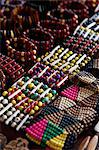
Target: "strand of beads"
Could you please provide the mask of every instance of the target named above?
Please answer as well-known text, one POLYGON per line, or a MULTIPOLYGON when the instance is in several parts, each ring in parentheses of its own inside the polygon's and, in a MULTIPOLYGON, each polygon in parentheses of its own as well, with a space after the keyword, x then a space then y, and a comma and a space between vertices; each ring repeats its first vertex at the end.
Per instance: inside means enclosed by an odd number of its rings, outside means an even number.
POLYGON ((20 38, 15 38, 8 40, 6 40, 7 53, 9 57, 14 59, 18 62, 24 67, 29 64, 30 64, 30 66, 34 63, 32 62, 36 60, 36 55, 37 47, 30 41, 29 41, 26 39, 22 37, 18 37, 20 38))

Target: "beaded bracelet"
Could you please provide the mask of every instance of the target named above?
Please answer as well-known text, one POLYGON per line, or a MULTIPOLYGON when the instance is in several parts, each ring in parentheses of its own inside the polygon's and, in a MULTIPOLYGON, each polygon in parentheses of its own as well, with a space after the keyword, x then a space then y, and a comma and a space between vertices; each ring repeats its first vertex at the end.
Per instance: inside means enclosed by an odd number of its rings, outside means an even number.
POLYGON ((62 23, 57 21, 51 20, 42 20, 40 23, 40 24, 43 28, 47 28, 48 30, 53 36, 57 43, 59 41, 60 43, 60 40, 64 40, 69 34, 69 29, 68 25, 62 24, 60 24, 62 23))
POLYGON ((41 28, 32 28, 32 29, 25 31, 23 36, 27 39, 31 41, 37 46, 38 50, 38 54, 44 53, 45 51, 49 51, 53 46, 54 42, 54 38, 53 37, 48 31, 44 30, 41 28))
POLYGON ((28 62, 28 64, 36 59, 36 55, 37 47, 30 41, 22 37, 18 37, 20 38, 15 38, 8 40, 6 40, 7 53, 9 57, 13 58, 20 63, 23 63, 24 67, 28 62))
MULTIPOLYGON (((10 58, 5 56, 0 53, 0 68, 4 71, 7 78, 7 79, 11 80, 11 82, 14 82, 18 79, 24 74, 24 71, 21 66, 20 68, 20 64, 19 66, 15 61, 10 58)), ((8 83, 12 84, 10 82, 8 83)))
POLYGON ((43 107, 56 97, 57 93, 55 90, 53 90, 46 85, 37 81, 37 80, 30 79, 29 77, 22 77, 20 80, 15 83, 12 87, 7 90, 9 91, 5 91, 1 94, 7 99, 2 98, 4 97, 0 97, 1 104, 0 107, 0 116, 2 116, 5 121, 6 124, 10 124, 8 123, 12 122, 12 127, 18 126, 16 127, 18 128, 15 129, 19 130, 26 121, 31 115, 33 116, 38 113, 41 109, 43 107), (23 115, 20 117, 24 119, 21 121, 19 116, 20 116, 22 111, 23 115), (14 124, 12 121, 15 119, 14 124), (11 101, 10 102, 10 103, 7 102, 11 101), (11 112, 14 111, 13 113, 11 112), (18 125, 17 124, 18 122, 18 125))
POLYGON ((70 28, 70 32, 72 32, 74 30, 78 23, 78 16, 70 10, 64 9, 53 9, 53 10, 48 12, 47 14, 47 18, 53 20, 61 22, 63 24, 68 24, 70 28))
POLYGON ((22 6, 15 7, 13 11, 12 12, 12 17, 13 17, 15 22, 22 26, 23 29, 26 29, 30 27, 30 26, 34 24, 35 25, 38 23, 39 19, 38 11, 32 8, 33 7, 24 6, 26 5, 22 6))
POLYGON ((77 13, 79 21, 80 23, 82 19, 83 21, 83 19, 88 17, 89 15, 89 13, 87 5, 81 4, 83 3, 76 1, 78 0, 74 1, 70 1, 72 0, 68 1, 61 2, 59 6, 57 6, 61 9, 67 9, 72 10, 76 15, 77 13))

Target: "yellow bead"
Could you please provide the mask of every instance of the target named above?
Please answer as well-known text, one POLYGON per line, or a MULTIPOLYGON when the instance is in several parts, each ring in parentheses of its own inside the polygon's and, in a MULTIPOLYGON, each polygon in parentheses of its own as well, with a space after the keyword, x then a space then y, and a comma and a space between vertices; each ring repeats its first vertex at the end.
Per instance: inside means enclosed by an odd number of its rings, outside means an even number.
POLYGON ((47 94, 48 97, 51 98, 53 96, 52 93, 47 94))
POLYGON ((32 99, 28 99, 28 103, 32 102, 33 100, 32 99))
POLYGON ((83 62, 86 64, 89 62, 86 60, 83 62))
POLYGON ((25 94, 21 94, 21 97, 24 98, 25 96, 25 94))
POLYGON ((17 98, 18 101, 21 101, 22 99, 21 95, 20 97, 19 95, 17 98))
POLYGON ((28 103, 24 103, 24 106, 28 106, 28 103))
POLYGON ((77 61, 79 58, 80 57, 76 57, 75 60, 77 61))
POLYGON ((81 63, 81 66, 84 67, 85 65, 85 63, 81 63))
POLYGON ((74 76, 78 73, 75 72, 73 72, 73 76, 74 76))
POLYGON ((52 58, 51 57, 50 62, 53 62, 55 60, 52 58))
POLYGON ((44 92, 44 90, 42 89, 38 89, 38 92, 39 94, 44 92))
POLYGON ((81 71, 77 69, 76 72, 79 73, 81 71))
POLYGON ((47 61, 44 63, 47 65, 50 63, 47 61))
POLYGON ((82 55, 83 54, 79 54, 78 57, 80 58, 82 55))
POLYGON ((92 60, 91 59, 91 57, 87 57, 88 61, 92 60))
POLYGON ((59 67, 56 65, 52 68, 57 69, 59 67))
POLYGON ((16 101, 14 99, 10 102, 14 105, 16 105, 16 101))
POLYGON ((40 62, 41 60, 41 58, 37 58, 37 62, 40 62))
POLYGON ((40 100, 38 103, 39 108, 40 107, 42 106, 42 102, 40 100))
POLYGON ((72 55, 74 53, 71 51, 69 51, 68 54, 72 55))
POLYGON ((56 56, 52 57, 55 59, 58 59, 58 57, 56 56))
POLYGON ((74 63, 70 63, 70 66, 74 66, 74 63))
POLYGON ((24 81, 20 81, 19 83, 18 81, 18 85, 22 86, 23 84, 24 86, 24 81))
POLYGON ((66 69, 69 69, 70 67, 70 65, 68 65, 67 64, 66 69))
POLYGON ((8 92, 11 92, 12 90, 12 88, 10 88, 9 87, 8 92))
POLYGON ((74 59, 70 62, 75 63, 76 61, 74 59))
POLYGON ((67 56, 63 56, 63 59, 66 60, 67 58, 67 56))
POLYGON ((35 86, 33 85, 35 84, 31 83, 29 85, 28 83, 28 88, 31 89, 35 86))
POLYGON ((68 57, 71 55, 67 53, 65 56, 68 57))
POLYGON ((62 65, 61 63, 56 64, 58 65, 58 67, 62 65))
POLYGON ((37 107, 36 105, 34 108, 35 111, 38 111, 39 109, 38 105, 37 107))
POLYGON ((58 53, 61 53, 63 51, 60 49, 59 48, 58 53))
POLYGON ((5 90, 2 94, 4 97, 8 95, 8 92, 6 91, 5 90))
POLYGON ((63 51, 64 49, 62 46, 61 50, 63 51))
POLYGON ((64 72, 66 72, 68 70, 65 68, 61 70, 64 72))
POLYGON ((55 56, 58 56, 58 53, 55 53, 55 56))
POLYGON ((44 55, 47 56, 48 56, 49 53, 48 52, 44 55))

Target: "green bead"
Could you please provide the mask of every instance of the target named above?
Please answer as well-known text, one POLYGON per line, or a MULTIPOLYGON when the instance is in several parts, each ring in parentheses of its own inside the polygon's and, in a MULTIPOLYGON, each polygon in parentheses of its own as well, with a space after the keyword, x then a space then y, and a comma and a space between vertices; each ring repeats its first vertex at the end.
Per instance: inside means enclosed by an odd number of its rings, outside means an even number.
POLYGON ((29 89, 27 89, 23 91, 25 95, 26 94, 27 95, 29 91, 29 89))
POLYGON ((36 94, 31 94, 30 98, 31 96, 31 99, 33 99, 37 98, 38 94, 39 93, 34 93, 36 94))
POLYGON ((35 85, 38 85, 39 82, 36 80, 34 82, 35 85))
POLYGON ((48 89, 48 86, 46 85, 44 85, 44 89, 48 89))
POLYGON ((50 99, 47 97, 46 97, 42 99, 42 102, 46 102, 50 99))
POLYGON ((52 94, 55 95, 57 94, 56 90, 52 90, 52 94))
POLYGON ((24 78, 25 83, 26 82, 30 79, 27 75, 25 78, 24 78))

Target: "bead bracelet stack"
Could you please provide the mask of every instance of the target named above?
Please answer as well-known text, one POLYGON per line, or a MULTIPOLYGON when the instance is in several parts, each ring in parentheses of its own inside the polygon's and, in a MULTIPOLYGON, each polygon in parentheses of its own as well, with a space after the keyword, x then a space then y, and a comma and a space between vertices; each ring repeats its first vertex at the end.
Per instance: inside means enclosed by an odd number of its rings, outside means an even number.
POLYGON ((4 95, 0 97, 1 104, 0 107, 0 115, 7 125, 8 124, 10 123, 12 127, 16 127, 16 130, 19 130, 23 125, 26 121, 32 117, 32 120, 34 115, 40 112, 41 108, 45 106, 47 104, 57 96, 57 94, 56 90, 53 90, 46 85, 44 85, 41 81, 41 83, 36 80, 31 79, 33 78, 26 77, 22 77, 20 80, 15 83, 12 87, 7 90, 9 91, 5 91, 1 94, 4 95), (22 116, 22 118, 20 119, 21 118, 17 116, 22 116), (11 112, 14 111, 13 113, 11 112), (14 119, 14 123, 13 122, 14 119), (17 121, 15 121, 16 119, 17 121), (22 122, 21 120, 22 119, 22 122), (16 122, 16 125, 15 123, 16 122))
POLYGON ((61 9, 57 8, 59 9, 54 9, 48 12, 47 14, 47 18, 53 20, 61 22, 63 24, 68 24, 70 28, 70 32, 73 32, 75 28, 76 26, 77 28, 78 22, 78 16, 70 10, 65 9, 61 9))
POLYGON ((54 42, 54 38, 48 31, 43 29, 40 27, 36 28, 33 28, 29 30, 28 30, 25 32, 23 34, 24 37, 32 42, 36 45, 38 50, 37 53, 41 55, 41 54, 45 54, 43 53, 52 49, 50 48, 53 48, 54 42))
POLYGON ((36 10, 31 7, 29 7, 24 5, 22 6, 18 6, 14 8, 12 12, 12 16, 15 22, 21 26, 22 26, 23 29, 27 29, 33 25, 34 23, 34 26, 38 23, 39 19, 39 15, 37 10, 36 10))
MULTIPOLYGON (((21 66, 17 64, 14 60, 8 57, 3 55, 0 53, 0 67, 5 73, 7 80, 9 79, 9 80, 13 83, 21 77, 23 76, 24 72, 24 71, 21 66)), ((11 84, 10 81, 9 83, 11 84)))
POLYGON ((29 41, 23 37, 18 37, 20 38, 15 38, 8 40, 6 40, 7 53, 9 57, 14 59, 18 62, 19 62, 24 68, 26 64, 28 65, 30 61, 33 65, 33 61, 37 60, 36 59, 36 55, 37 47, 30 41, 29 41))
POLYGON ((57 7, 60 9, 66 9, 71 10, 76 14, 78 15, 78 19, 80 23, 83 19, 84 19, 88 17, 89 17, 89 12, 88 7, 80 2, 76 1, 78 0, 73 1, 72 0, 68 1, 65 1, 61 2, 59 6, 57 7))
POLYGON ((56 42, 59 42, 65 39, 66 39, 66 38, 69 34, 69 28, 67 24, 66 25, 64 24, 60 24, 62 23, 57 21, 51 20, 41 20, 39 24, 44 28, 49 30, 48 31, 53 35, 53 36, 56 42))

